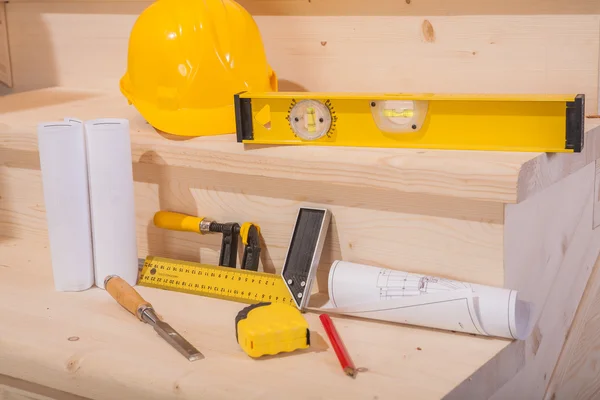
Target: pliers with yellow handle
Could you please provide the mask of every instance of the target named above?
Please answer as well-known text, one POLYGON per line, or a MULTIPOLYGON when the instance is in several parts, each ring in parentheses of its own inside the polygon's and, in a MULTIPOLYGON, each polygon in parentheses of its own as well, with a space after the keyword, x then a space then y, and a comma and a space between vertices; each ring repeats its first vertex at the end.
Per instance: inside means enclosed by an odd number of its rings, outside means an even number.
POLYGON ((244 245, 244 251, 241 264, 241 269, 257 271, 258 269, 261 249, 260 244, 260 227, 253 223, 247 222, 242 224, 241 226, 237 223, 220 223, 206 219, 205 217, 197 217, 169 211, 158 211, 154 217, 154 225, 161 228, 171 230, 193 232, 201 234, 218 233, 222 233, 222 242, 219 261, 219 265, 233 268, 237 268, 237 258, 238 236, 240 236, 244 245))

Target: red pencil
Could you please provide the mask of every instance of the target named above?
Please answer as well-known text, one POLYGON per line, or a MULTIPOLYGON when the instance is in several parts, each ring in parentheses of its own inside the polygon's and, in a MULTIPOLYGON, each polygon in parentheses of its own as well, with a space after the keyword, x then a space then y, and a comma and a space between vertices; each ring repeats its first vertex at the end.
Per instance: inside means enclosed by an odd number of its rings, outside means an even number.
POLYGON ((325 314, 321 314, 319 317, 337 356, 341 366, 346 374, 351 377, 356 377, 356 369, 348 353, 346 348, 337 331, 329 315, 325 314))

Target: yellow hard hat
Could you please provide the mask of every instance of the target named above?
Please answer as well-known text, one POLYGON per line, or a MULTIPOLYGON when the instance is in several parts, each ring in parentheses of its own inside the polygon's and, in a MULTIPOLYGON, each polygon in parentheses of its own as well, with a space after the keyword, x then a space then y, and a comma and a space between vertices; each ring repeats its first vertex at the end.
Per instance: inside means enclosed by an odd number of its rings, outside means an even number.
POLYGON ((249 13, 233 0, 158 0, 142 12, 133 26, 129 40, 127 70, 120 82, 120 90, 128 100, 152 126, 166 133, 187 136, 219 135, 235 132, 234 94, 244 91, 254 91, 269 92, 278 90, 276 75, 268 63, 258 27, 249 13))

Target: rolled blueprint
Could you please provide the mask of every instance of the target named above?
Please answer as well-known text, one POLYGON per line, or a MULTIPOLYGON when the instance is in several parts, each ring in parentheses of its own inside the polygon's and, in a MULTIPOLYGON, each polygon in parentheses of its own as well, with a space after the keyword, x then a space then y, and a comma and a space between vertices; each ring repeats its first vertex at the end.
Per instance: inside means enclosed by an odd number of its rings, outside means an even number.
POLYGON ((104 279, 109 275, 118 275, 133 286, 137 283, 137 248, 132 161, 128 119, 100 119, 85 122, 85 129, 88 164, 91 217, 94 252, 95 280, 96 286, 104 289, 104 279))
POLYGON ((83 125, 76 122, 39 123, 37 130, 39 154, 51 259, 55 290, 60 291, 79 291, 89 289, 94 283, 93 249, 92 245, 88 191, 88 180, 86 162, 86 151, 83 125))
POLYGON ((531 330, 530 317, 530 304, 519 299, 517 291, 435 277, 340 261, 334 261, 329 276, 329 303, 319 310, 330 312, 380 320, 460 332, 522 340, 529 336, 531 330))

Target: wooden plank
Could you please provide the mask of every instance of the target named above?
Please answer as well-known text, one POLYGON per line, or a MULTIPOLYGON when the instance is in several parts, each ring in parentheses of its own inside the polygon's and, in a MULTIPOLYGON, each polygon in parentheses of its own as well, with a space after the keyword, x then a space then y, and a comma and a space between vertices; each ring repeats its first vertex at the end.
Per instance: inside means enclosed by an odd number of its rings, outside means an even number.
MULTIPOLYGON (((554 400, 567 399, 577 400, 590 398, 600 391, 600 383, 597 377, 597 365, 600 358, 598 351, 598 314, 597 306, 600 293, 600 257, 594 268, 571 328, 568 333, 560 358, 554 371, 547 390, 545 398, 554 400)), ((600 187, 600 162, 596 162, 596 185, 600 187)), ((597 217, 600 203, 596 203, 597 207, 594 210, 594 223, 597 224, 597 217)), ((600 201, 599 197, 595 197, 596 201, 600 201)))
POLYGON ((517 341, 512 343, 504 350, 500 354, 489 361, 475 372, 474 374, 464 381, 443 398, 445 400, 488 399, 523 369, 526 363, 526 345, 524 341, 517 341))
MULTIPOLYGON (((324 15, 347 15, 366 16, 389 15, 506 15, 533 14, 589 14, 600 13, 600 6, 593 0, 581 0, 574 2, 567 2, 556 0, 537 0, 525 2, 517 0, 509 0, 502 2, 496 2, 469 0, 461 0, 455 1, 450 4, 441 0, 407 0, 399 1, 377 0, 366 3, 360 0, 239 0, 238 2, 254 15, 303 15, 307 16, 324 15)), ((105 2, 112 3, 133 0, 101 0, 105 2)), ((11 0, 17 2, 39 2, 39 0, 11 0)), ((71 0, 80 1, 96 2, 99 0, 71 0)), ((64 0, 49 0, 53 1, 64 2, 64 0)), ((148 0, 138 0, 146 3, 148 0)))
POLYGON ((524 163, 521 169, 519 179, 517 183, 518 187, 518 203, 543 191, 548 187, 582 168, 600 158, 600 136, 594 133, 600 126, 600 119, 593 119, 586 119, 585 128, 587 132, 584 139, 585 145, 582 153, 565 156, 560 154, 544 153, 524 163), (590 134, 593 130, 594 134, 590 134))
POLYGON ((48 252, 31 241, 9 241, 0 244, 0 253, 8 268, 0 268, 0 312, 5 323, 1 324, 0 373, 77 395, 98 399, 196 399, 200 396, 215 399, 236 399, 243 398, 280 399, 283 391, 292 399, 333 398, 362 399, 366 398, 395 399, 400 391, 412 399, 438 399, 507 346, 508 341, 346 318, 336 318, 336 324, 357 365, 368 369, 352 382, 343 374, 314 312, 306 314, 314 340, 310 351, 256 362, 245 355, 236 343, 232 322, 243 304, 141 287, 140 291, 173 326, 201 349, 207 359, 190 364, 156 335, 150 327, 137 321, 99 288, 77 293, 56 293, 52 286, 48 252), (298 384, 298 375, 310 380, 310 385, 298 384), (75 335, 78 341, 66 340, 75 335))
POLYGON ((443 17, 427 18, 436 41, 431 42, 422 35, 423 17, 317 17, 311 18, 285 17, 286 30, 281 28, 281 17, 265 17, 258 20, 271 64, 282 80, 282 90, 295 87, 313 91, 358 91, 447 92, 542 93, 572 91, 587 93, 589 110, 596 110, 598 16, 587 16, 588 20, 579 20, 580 16, 542 17, 443 17), (567 65, 565 54, 579 59, 577 66, 567 65), (574 68, 579 75, 579 84, 567 74, 574 68))
POLYGON ((595 166, 596 164, 595 181, 595 187, 594 198, 595 200, 593 214, 593 227, 594 229, 600 226, 600 162, 596 159, 595 166))
POLYGON ((562 351, 556 368, 552 376, 545 398, 549 400, 581 400, 593 398, 600 390, 600 383, 597 372, 598 364, 600 359, 598 333, 600 326, 597 305, 600 300, 600 258, 596 263, 595 267, 576 315, 562 351))
POLYGON ((508 204, 505 208, 504 259, 506 271, 504 286, 519 290, 522 299, 532 302, 536 308, 535 319, 537 320, 549 296, 557 295, 550 291, 560 270, 564 265, 564 261, 570 248, 579 241, 587 242, 593 231, 593 219, 596 163, 591 163, 582 169, 523 202, 516 204, 508 204))
POLYGON ((0 82, 9 87, 12 87, 12 76, 9 46, 8 33, 7 29, 6 6, 5 2, 0 2, 0 82))
POLYGON ((0 375, 0 400, 88 400, 85 398, 67 393, 18 379, 5 375, 0 375))
POLYGON ((42 396, 16 389, 0 384, 0 400, 56 400, 46 396, 42 396))
MULTIPOLYGON (((335 214, 321 262, 320 289, 326 290, 327 274, 331 263, 337 259, 450 277, 484 284, 500 286, 504 283, 502 205, 497 203, 481 203, 479 208, 474 202, 445 201, 425 196, 404 195, 383 191, 367 191, 351 188, 341 191, 306 185, 299 188, 293 181, 271 180, 270 187, 260 180, 203 170, 201 175, 197 170, 139 163, 134 166, 136 213, 139 256, 153 255, 214 264, 218 263, 221 242, 219 236, 172 232, 156 228, 152 223, 154 213, 161 209, 206 216, 217 221, 253 221, 261 226, 264 250, 261 259, 261 268, 269 272, 279 272, 283 265, 298 207, 303 206, 327 207, 335 214)), ((0 181, 6 189, 0 199, 0 231, 7 236, 30 240, 47 240, 44 203, 39 170, 0 166, 0 181)))
MULTIPOLYGON (((468 178, 474 169, 486 168, 487 188, 518 188, 522 165, 541 154, 386 150, 361 150, 362 171, 346 160, 359 159, 357 150, 315 149, 265 148, 249 151, 226 136, 173 142, 155 133, 129 108, 118 102, 119 96, 55 89, 36 94, 22 94, 0 100, 9 109, 0 131, 0 186, 11 187, 6 198, 0 199, 0 222, 7 216, 13 231, 22 232, 28 242, 0 239, 0 259, 18 261, 2 263, 0 285, 0 310, 14 330, 0 328, 0 336, 11 343, 9 355, 2 354, 18 378, 78 394, 108 399, 116 391, 133 399, 138 392, 126 382, 141 384, 153 378, 153 393, 141 393, 149 398, 191 397, 201 391, 211 397, 221 397, 227 381, 212 380, 206 387, 198 377, 207 368, 220 376, 236 375, 248 367, 245 357, 237 357, 235 342, 227 338, 231 320, 240 305, 147 289, 171 317, 199 343, 211 343, 209 350, 223 361, 196 371, 180 369, 161 357, 144 351, 144 346, 157 337, 143 338, 144 326, 126 331, 124 340, 116 338, 123 333, 107 328, 118 319, 105 308, 113 302, 97 291, 60 295, 53 291, 43 225, 34 125, 40 120, 59 119, 75 111, 84 119, 107 115, 131 118, 140 236, 154 237, 156 250, 206 259, 216 258, 209 241, 197 245, 194 234, 164 238, 147 227, 152 213, 162 206, 200 215, 206 205, 212 217, 243 219, 249 215, 264 219, 280 237, 292 228, 268 216, 276 210, 286 214, 309 199, 335 208, 334 227, 329 242, 341 244, 339 254, 357 261, 376 262, 375 243, 388 243, 382 257, 396 257, 397 239, 408 242, 404 249, 415 272, 442 263, 443 246, 447 257, 468 265, 466 253, 484 254, 488 232, 492 233, 487 251, 498 249, 503 238, 495 236, 504 222, 526 236, 526 223, 555 216, 563 203, 571 204, 571 212, 561 225, 536 232, 541 242, 521 254, 523 260, 532 257, 530 265, 511 261, 512 281, 524 286, 532 277, 514 274, 514 268, 531 269, 547 256, 561 258, 555 251, 557 231, 567 236, 567 250, 558 268, 554 261, 535 273, 557 279, 544 281, 530 299, 548 298, 533 337, 523 344, 444 333, 453 340, 440 339, 442 332, 341 318, 354 345, 367 350, 359 362, 369 368, 370 378, 357 386, 344 386, 345 376, 307 389, 329 398, 333 387, 345 387, 349 398, 396 398, 399 390, 415 393, 411 398, 441 398, 470 376, 470 386, 460 386, 467 399, 494 392, 509 393, 520 388, 526 377, 539 381, 554 363, 585 282, 589 255, 600 246, 591 236, 595 166, 593 162, 565 174, 560 181, 508 208, 506 219, 499 214, 505 201, 497 197, 483 201, 477 197, 456 194, 483 185, 468 178), (388 176, 398 179, 420 171, 419 187, 408 188, 405 181, 373 187, 373 179, 381 179, 380 156, 385 158, 384 166, 394 165, 388 176), (455 188, 433 193, 423 178, 443 173, 455 174, 455 188), (210 325, 203 332, 192 330, 200 324, 180 308, 184 296, 186 308, 211 313, 200 320, 210 325), (416 366, 397 355, 421 354, 415 347, 432 348, 431 358, 419 358, 416 366), (318 177, 315 160, 320 161, 331 171, 338 164, 339 171, 318 177), (108 356, 115 357, 122 370, 106 375, 108 356), (85 338, 82 348, 73 349, 65 338, 74 335, 85 338), (91 322, 70 317, 85 311, 99 316, 91 322), (408 245, 417 246, 420 239, 433 246, 411 254, 408 245), (560 296, 547 296, 561 285, 566 287, 560 296), (117 343, 107 355, 102 352, 108 344, 117 343), (437 383, 423 389, 422 379, 437 383), (40 341, 39 332, 54 332, 40 341), (23 251, 22 244, 40 251, 23 251), (501 172, 511 170, 510 182, 501 172), (539 246, 547 248, 537 260, 539 246), (536 201, 543 214, 535 215, 536 201), (62 312, 47 315, 45 308, 62 312), (452 251, 469 249, 459 256, 452 251), (372 387, 384 388, 373 394, 372 387), (351 181, 351 175, 364 181, 351 181), (353 229, 354 223, 365 229, 353 229), (33 310, 24 315, 22 309, 33 310)), ((287 361, 307 368, 316 376, 327 376, 326 370, 314 366, 327 354, 309 353, 300 364, 292 357, 277 359, 278 383, 266 384, 257 377, 275 373, 261 368, 244 377, 250 382, 249 397, 275 398, 286 384, 287 361)), ((536 164, 542 169, 528 176, 547 182, 543 163, 536 164)), ((327 367, 339 373, 335 359, 327 359, 327 367)), ((181 357, 164 346, 165 357, 181 357)), ((267 237, 278 253, 278 239, 267 237)), ((480 258, 481 268, 487 268, 490 260, 480 258)), ((236 398, 242 394, 235 390, 226 394, 236 398)), ((389 265, 400 267, 401 260, 389 265)))
MULTIPOLYGON (((256 16, 270 62, 279 75, 281 90, 343 91, 460 92, 530 93, 575 92, 587 94, 587 109, 596 112, 598 91, 598 56, 600 45, 600 15, 587 15, 525 16, 499 15, 418 17, 414 16, 321 16, 308 17, 286 16, 256 16), (431 28, 433 43, 422 35, 424 23, 431 28)), ((7 5, 15 85, 18 91, 54 86, 90 87, 104 89, 116 87, 126 68, 128 37, 136 17, 148 3, 48 2, 21 3, 12 2, 7 5), (122 14, 114 14, 114 9, 122 9, 122 14)))
POLYGON ((269 179, 288 179, 297 183, 327 185, 332 185, 359 187, 365 190, 387 190, 482 201, 517 201, 516 185, 521 165, 540 153, 499 153, 444 151, 426 151, 406 149, 300 148, 283 146, 261 147, 248 150, 231 136, 207 137, 184 141, 175 141, 160 135, 147 125, 132 106, 127 106, 124 98, 117 95, 83 98, 76 92, 66 89, 63 102, 52 100, 54 93, 63 92, 60 88, 42 92, 32 92, 0 98, 0 108, 10 111, 3 118, 0 145, 6 154, 1 159, 17 164, 25 160, 35 160, 37 149, 35 130, 38 121, 61 119, 76 106, 78 118, 88 119, 106 115, 130 119, 134 162, 146 164, 160 164, 248 176, 262 181, 262 186, 270 186, 269 179), (15 150, 25 151, 17 157, 12 155, 15 150), (41 99, 47 98, 48 107, 41 99), (262 159, 261 164, 256 163, 257 158, 262 159), (28 110, 30 101, 33 109, 28 110))
POLYGON ((577 1, 566 4, 557 0, 537 0, 525 2, 516 0, 511 0, 500 2, 465 0, 454 1, 450 4, 441 0, 412 0, 396 1, 376 0, 372 2, 366 2, 359 0, 313 0, 309 1, 297 0, 241 0, 240 3, 255 15, 343 15, 366 16, 389 15, 426 15, 431 16, 462 15, 508 15, 531 14, 589 14, 600 13, 600 5, 592 0, 577 1))
MULTIPOLYGON (((37 141, 35 133, 37 121, 59 120, 77 110, 78 118, 89 119, 105 115, 129 118, 132 130, 132 148, 135 163, 169 165, 175 167, 192 168, 242 176, 263 187, 271 187, 270 179, 293 180, 299 196, 309 187, 331 193, 337 187, 360 188, 365 191, 389 191, 395 193, 408 193, 413 195, 409 203, 415 204, 416 195, 433 196, 426 200, 437 206, 427 208, 436 213, 449 213, 458 203, 447 198, 473 201, 469 206, 459 206, 453 217, 473 220, 474 213, 492 222, 499 220, 497 211, 490 211, 481 203, 489 201, 507 203, 522 201, 593 161, 600 153, 599 130, 594 129, 600 121, 587 124, 586 151, 577 155, 560 154, 495 152, 430 151, 413 149, 298 148, 285 146, 244 148, 231 135, 197 138, 185 141, 175 141, 156 133, 120 95, 65 89, 51 89, 0 97, 0 108, 7 110, 0 127, 0 159, 12 165, 30 162, 36 164, 37 141), (447 201, 453 201, 449 206, 442 205, 447 201)), ((394 208, 394 202, 378 207, 394 208)))
MULTIPOLYGON (((562 223, 569 226, 562 230, 549 228, 550 233, 542 232, 540 220, 550 218, 551 207, 545 206, 546 201, 540 201, 531 225, 535 227, 534 232, 528 231, 521 220, 521 232, 510 230, 511 216, 507 214, 506 225, 506 234, 518 237, 527 245, 521 249, 521 256, 527 268, 538 275, 520 281, 524 284, 528 283, 533 290, 525 290, 524 294, 535 301, 538 311, 534 314, 539 315, 531 336, 526 340, 525 349, 526 364, 519 373, 492 396, 490 400, 513 399, 517 398, 536 399, 543 398, 584 291, 600 251, 600 229, 593 229, 593 222, 595 165, 591 164, 555 186, 562 186, 571 178, 578 181, 586 201, 575 218, 565 218, 562 223), (537 271, 533 265, 545 265, 544 271, 537 271), (560 264, 559 268, 553 267, 556 258, 560 264), (543 240, 530 236, 537 233, 543 240)), ((564 200, 569 207, 579 208, 577 202, 567 196, 564 200)), ((528 206, 524 203, 516 206, 509 206, 514 217, 519 217, 515 207, 528 206)), ((548 194, 547 202, 552 203, 551 188, 539 196, 548 194)), ((563 186, 564 191, 573 190, 573 187, 563 186)))

